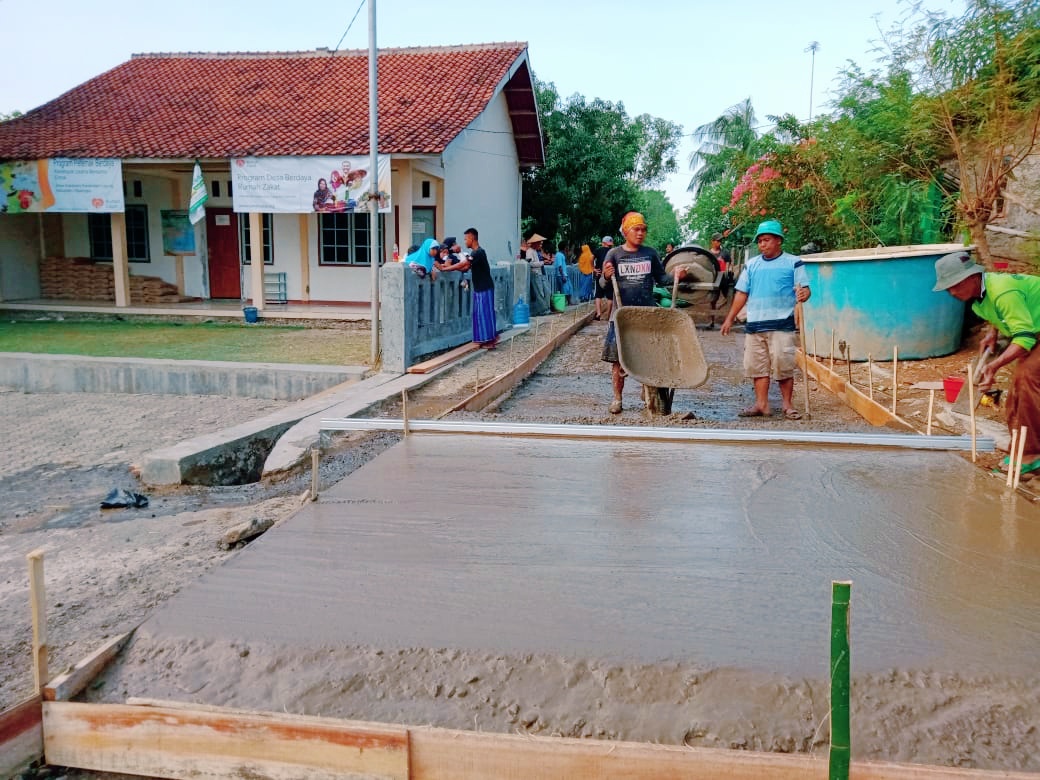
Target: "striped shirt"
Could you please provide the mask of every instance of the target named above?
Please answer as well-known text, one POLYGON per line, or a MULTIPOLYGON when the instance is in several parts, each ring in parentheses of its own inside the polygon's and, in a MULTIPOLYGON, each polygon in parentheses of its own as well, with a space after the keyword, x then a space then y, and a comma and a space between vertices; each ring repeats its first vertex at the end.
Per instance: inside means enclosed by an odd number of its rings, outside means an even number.
POLYGON ((736 284, 736 291, 748 294, 746 332, 751 333, 773 331, 795 331, 794 313, 796 300, 795 285, 808 286, 808 278, 802 261, 799 257, 783 252, 776 257, 768 260, 760 255, 753 257, 744 267, 736 284))

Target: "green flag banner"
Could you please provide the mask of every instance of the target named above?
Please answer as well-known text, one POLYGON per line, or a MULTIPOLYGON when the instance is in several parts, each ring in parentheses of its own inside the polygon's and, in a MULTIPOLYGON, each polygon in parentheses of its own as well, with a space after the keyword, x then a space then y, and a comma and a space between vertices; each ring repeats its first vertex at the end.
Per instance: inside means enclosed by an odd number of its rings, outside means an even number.
POLYGON ((205 204, 209 197, 202 174, 201 167, 197 161, 194 166, 191 189, 189 204, 189 219, 192 225, 196 224, 200 220, 205 217, 205 204))

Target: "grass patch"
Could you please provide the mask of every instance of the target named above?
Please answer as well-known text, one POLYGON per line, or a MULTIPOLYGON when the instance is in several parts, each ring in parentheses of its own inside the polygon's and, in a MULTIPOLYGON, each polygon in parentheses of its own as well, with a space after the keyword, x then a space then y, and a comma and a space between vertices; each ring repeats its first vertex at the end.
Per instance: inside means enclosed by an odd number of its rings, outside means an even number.
POLYGON ((136 357, 175 360, 192 360, 289 363, 327 365, 368 365, 371 352, 371 332, 363 330, 209 322, 201 323, 96 321, 0 321, 0 352, 19 352, 109 357, 136 357))

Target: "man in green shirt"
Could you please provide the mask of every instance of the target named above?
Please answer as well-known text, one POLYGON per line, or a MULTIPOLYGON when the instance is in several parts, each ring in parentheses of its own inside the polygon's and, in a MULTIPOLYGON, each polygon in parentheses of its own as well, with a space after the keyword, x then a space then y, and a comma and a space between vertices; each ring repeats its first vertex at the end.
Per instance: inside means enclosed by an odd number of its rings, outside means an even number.
POLYGON ((993 386, 998 369, 1017 360, 1006 404, 1006 413, 1009 430, 1027 429, 1022 461, 1024 472, 1040 469, 1040 349, 1036 349, 1040 327, 1040 277, 1020 274, 985 273, 983 268, 973 262, 966 250, 942 256, 935 264, 936 280, 934 291, 945 291, 959 300, 971 302, 972 310, 991 325, 980 344, 979 350, 995 349, 998 333, 1011 339, 1006 349, 985 365, 979 383, 980 391, 993 386))

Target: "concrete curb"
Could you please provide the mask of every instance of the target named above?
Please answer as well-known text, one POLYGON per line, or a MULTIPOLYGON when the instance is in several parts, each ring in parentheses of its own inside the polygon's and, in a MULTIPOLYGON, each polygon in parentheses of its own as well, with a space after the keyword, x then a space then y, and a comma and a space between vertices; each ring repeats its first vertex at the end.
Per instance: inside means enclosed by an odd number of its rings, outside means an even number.
POLYGON ((272 363, 245 363, 187 360, 174 361, 142 358, 121 358, 25 353, 0 353, 0 385, 27 392, 80 392, 121 394, 212 395, 292 401, 306 399, 330 388, 362 379, 367 369, 363 366, 322 366, 272 363))

